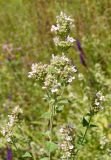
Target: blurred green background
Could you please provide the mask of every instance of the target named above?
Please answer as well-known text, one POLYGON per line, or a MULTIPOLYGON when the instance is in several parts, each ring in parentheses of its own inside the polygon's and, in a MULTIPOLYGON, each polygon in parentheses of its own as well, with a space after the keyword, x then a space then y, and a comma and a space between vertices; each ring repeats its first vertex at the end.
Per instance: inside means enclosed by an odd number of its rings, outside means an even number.
MULTIPOLYGON (((95 121, 97 121, 100 126, 96 133, 92 130, 91 134, 94 138, 89 137, 88 147, 84 148, 81 153, 79 159, 82 160, 110 160, 109 151, 111 152, 111 146, 109 143, 111 140, 111 130, 110 126, 111 120, 110 115, 111 111, 110 107, 111 103, 111 35, 111 0, 0 0, 0 103, 1 125, 11 111, 14 106, 19 104, 24 111, 23 116, 24 120, 21 127, 22 133, 16 129, 15 134, 17 138, 17 144, 19 149, 18 153, 14 152, 14 160, 18 159, 22 160, 21 155, 27 150, 31 152, 36 159, 40 159, 38 154, 44 145, 44 139, 41 132, 45 132, 47 128, 47 124, 44 123, 45 120, 40 118, 43 113, 48 110, 48 105, 42 100, 43 96, 43 91, 38 87, 34 81, 30 80, 27 76, 30 70, 31 64, 40 61, 48 63, 52 54, 57 52, 52 40, 53 36, 50 30, 52 24, 55 24, 56 20, 55 17, 62 11, 64 11, 74 19, 75 27, 72 31, 73 38, 79 39, 83 48, 85 54, 88 67, 92 74, 93 79, 91 87, 97 90, 99 85, 99 89, 103 89, 105 93, 107 101, 105 105, 106 110, 95 117, 95 121), (108 148, 107 147, 103 150, 99 149, 99 141, 100 133, 108 138, 108 148)), ((68 91, 73 93, 75 97, 70 109, 66 107, 66 109, 61 116, 59 115, 57 125, 70 121, 81 127, 79 124, 83 115, 88 109, 87 97, 85 94, 85 90, 87 87, 87 70, 80 62, 76 42, 68 55, 72 59, 78 68, 79 72, 84 75, 85 83, 85 87, 82 81, 77 82, 77 86, 68 91)), ((7 144, 2 143, 0 144, 1 150, 1 160, 6 158, 6 149, 7 144)))

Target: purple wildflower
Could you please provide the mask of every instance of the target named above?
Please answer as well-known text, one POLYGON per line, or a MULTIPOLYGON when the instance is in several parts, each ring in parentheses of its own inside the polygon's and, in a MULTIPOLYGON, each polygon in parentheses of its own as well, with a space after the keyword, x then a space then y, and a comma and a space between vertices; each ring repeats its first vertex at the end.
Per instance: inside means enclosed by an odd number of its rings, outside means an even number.
POLYGON ((7 149, 7 160, 12 160, 13 159, 12 150, 9 146, 7 149))
POLYGON ((78 50, 80 54, 79 53, 80 59, 81 64, 83 64, 86 68, 87 66, 87 65, 85 61, 85 56, 84 52, 82 48, 79 40, 76 40, 76 45, 77 43, 78 50))
POLYGON ((81 64, 83 64, 86 68, 87 66, 85 60, 85 58, 83 54, 81 52, 80 54, 80 58, 81 64))

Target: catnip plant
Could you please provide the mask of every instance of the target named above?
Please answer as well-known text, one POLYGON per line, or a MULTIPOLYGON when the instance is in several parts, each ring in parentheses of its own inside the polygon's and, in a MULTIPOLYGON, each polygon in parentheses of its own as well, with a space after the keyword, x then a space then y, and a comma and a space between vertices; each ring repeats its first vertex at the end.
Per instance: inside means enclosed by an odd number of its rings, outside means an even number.
MULTIPOLYGON (((76 78, 77 70, 75 66, 71 62, 63 53, 62 56, 58 55, 52 55, 52 57, 50 63, 50 64, 46 65, 48 64, 42 65, 41 63, 35 64, 32 65, 32 71, 28 73, 30 78, 34 78, 38 81, 41 86, 41 87, 45 93, 46 93, 45 98, 49 104, 50 113, 50 145, 53 144, 53 126, 54 116, 56 116, 57 110, 61 109, 59 107, 59 103, 63 98, 64 91, 67 86, 71 84, 74 79, 76 78)), ((49 153, 49 156, 51 160, 51 153, 49 153)))
MULTIPOLYGON (((66 15, 65 13, 61 12, 59 16, 56 17, 56 24, 51 26, 51 32, 54 33, 55 37, 53 39, 55 46, 59 50, 59 54, 52 55, 51 59, 49 64, 44 64, 41 62, 36 63, 32 64, 31 70, 28 74, 29 79, 30 78, 35 79, 42 89, 44 94, 44 100, 46 100, 49 105, 49 111, 47 114, 49 117, 49 124, 48 128, 49 132, 49 138, 47 142, 46 141, 48 153, 45 157, 40 157, 41 159, 46 159, 51 160, 55 159, 54 151, 58 149, 62 152, 61 153, 57 155, 57 159, 68 160, 77 160, 79 155, 80 149, 76 143, 78 143, 78 139, 76 136, 76 127, 72 125, 67 122, 61 126, 60 130, 59 131, 59 135, 61 139, 57 141, 57 139, 54 127, 54 121, 57 121, 58 111, 62 110, 60 103, 64 100, 68 100, 69 99, 65 96, 64 98, 65 90, 66 92, 68 86, 71 86, 73 81, 77 79, 76 78, 78 74, 77 67, 73 63, 68 56, 68 50, 73 46, 75 41, 79 46, 79 41, 77 41, 71 35, 71 30, 74 26, 74 22, 72 18, 71 17, 66 15)), ((96 126, 90 122, 92 122, 92 120, 93 116, 103 109, 102 102, 103 104, 104 98, 104 97, 100 91, 98 91, 94 96, 92 101, 92 105, 89 109, 88 113, 85 115, 88 117, 88 121, 84 115, 83 120, 83 127, 87 127, 79 143, 81 146, 85 144, 84 143, 87 133, 90 128, 96 126)), ((64 103, 63 106, 65 105, 64 103)))
POLYGON ((14 145, 16 149, 17 150, 18 150, 16 144, 14 140, 14 129, 17 123, 18 121, 19 123, 19 117, 18 117, 21 113, 22 115, 22 110, 19 106, 18 104, 17 106, 15 106, 11 114, 9 115, 8 116, 8 122, 1 127, 1 133, 5 141, 5 143, 7 143, 10 147, 10 145, 14 145))

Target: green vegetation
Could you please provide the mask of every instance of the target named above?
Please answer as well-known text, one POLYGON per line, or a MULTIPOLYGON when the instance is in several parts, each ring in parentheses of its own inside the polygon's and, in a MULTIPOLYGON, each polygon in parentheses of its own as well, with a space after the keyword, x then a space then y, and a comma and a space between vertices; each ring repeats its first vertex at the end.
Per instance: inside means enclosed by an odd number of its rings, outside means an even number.
POLYGON ((7 122, 8 116, 12 114, 13 108, 19 105, 23 112, 23 113, 19 115, 19 120, 13 128, 13 142, 8 143, 0 132, 0 160, 5 160, 7 155, 7 148, 11 148, 12 150, 14 160, 48 160, 47 155, 48 151, 52 152, 53 156, 52 160, 59 160, 59 152, 56 143, 48 143, 49 130, 48 130, 50 114, 48 104, 43 98, 44 96, 44 92, 35 80, 28 79, 28 72, 30 72, 32 63, 41 62, 48 64, 50 61, 52 54, 60 54, 53 42, 54 35, 51 31, 51 26, 57 22, 55 18, 62 11, 71 16, 74 21, 75 26, 71 31, 72 37, 79 40, 85 55, 85 60, 87 67, 80 63, 80 55, 76 42, 74 42, 74 46, 71 48, 66 56, 72 60, 77 67, 78 71, 78 79, 74 80, 71 87, 68 88, 64 96, 68 97, 69 102, 63 101, 64 109, 62 105, 57 116, 54 121, 55 133, 64 124, 70 123, 76 126, 76 134, 80 142, 86 129, 84 128, 88 126, 88 117, 86 114, 89 110, 94 95, 93 94, 100 90, 105 97, 104 110, 93 116, 93 124, 97 126, 90 127, 82 147, 79 143, 75 146, 81 149, 78 153, 78 160, 111 160, 111 120, 110 116, 111 110, 110 106, 111 104, 111 31, 111 0, 57 0, 7 0, 0 0, 0 77, 0 127, 4 126, 7 122))

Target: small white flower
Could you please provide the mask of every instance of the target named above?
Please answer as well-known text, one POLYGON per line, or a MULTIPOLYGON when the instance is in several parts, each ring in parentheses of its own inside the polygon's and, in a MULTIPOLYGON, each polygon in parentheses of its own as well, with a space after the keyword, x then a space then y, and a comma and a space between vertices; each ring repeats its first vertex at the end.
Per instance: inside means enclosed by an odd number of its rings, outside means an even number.
POLYGON ((66 144, 60 144, 61 149, 65 149, 66 148, 66 144))
POLYGON ((70 154, 72 153, 68 152, 66 153, 67 157, 70 157, 72 155, 70 154))
POLYGON ((4 137, 6 133, 6 132, 5 128, 4 130, 3 128, 1 132, 3 135, 4 137))
POLYGON ((7 142, 11 142, 11 138, 9 137, 5 140, 7 140, 7 142))
POLYGON ((31 72, 28 73, 28 78, 31 78, 33 75, 33 73, 31 72))
POLYGON ((95 101, 95 105, 98 106, 101 104, 96 100, 95 101))
POLYGON ((72 70, 73 72, 77 72, 77 68, 74 66, 73 65, 72 70))
POLYGON ((69 84, 70 83, 76 78, 74 77, 70 77, 68 80, 69 84))
POLYGON ((71 38, 68 34, 67 41, 67 42, 74 43, 72 42, 76 41, 72 36, 71 38))
POLYGON ((56 88, 52 88, 51 91, 53 93, 57 92, 59 90, 56 88))
POLYGON ((75 147, 72 145, 70 145, 69 148, 71 150, 75 147))
POLYGON ((96 96, 100 99, 101 96, 102 98, 102 93, 100 91, 96 93, 96 96))
POLYGON ((58 24, 57 26, 53 25, 52 24, 51 31, 51 32, 55 32, 55 31, 59 30, 60 26, 58 24))
POLYGON ((70 141, 72 140, 72 137, 71 136, 67 136, 66 135, 65 140, 70 141))
POLYGON ((28 78, 30 78, 34 76, 36 72, 37 66, 38 65, 33 63, 31 67, 32 71, 28 73, 28 78))
POLYGON ((32 68, 31 66, 33 73, 36 73, 36 70, 37 64, 32 64, 32 68))
POLYGON ((56 46, 60 41, 59 40, 59 37, 55 37, 54 39, 53 37, 53 40, 56 46))
POLYGON ((60 128, 59 132, 62 133, 64 132, 64 128, 60 128))
POLYGON ((60 83, 56 83, 58 84, 56 85, 60 87, 62 85, 60 83))
POLYGON ((53 53, 52 56, 53 61, 56 57, 53 53))
POLYGON ((105 97, 104 96, 100 96, 99 100, 100 98, 100 101, 104 101, 105 99, 105 97))
POLYGON ((66 57, 65 57, 64 53, 61 58, 63 59, 61 60, 66 60, 64 61, 69 62, 69 59, 66 57))

